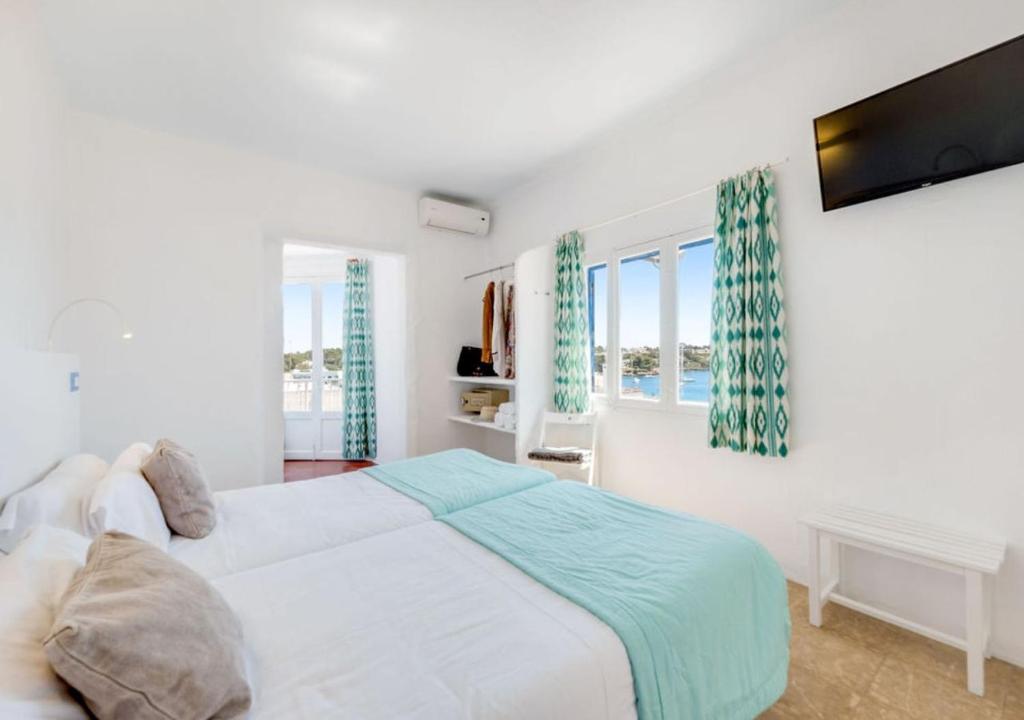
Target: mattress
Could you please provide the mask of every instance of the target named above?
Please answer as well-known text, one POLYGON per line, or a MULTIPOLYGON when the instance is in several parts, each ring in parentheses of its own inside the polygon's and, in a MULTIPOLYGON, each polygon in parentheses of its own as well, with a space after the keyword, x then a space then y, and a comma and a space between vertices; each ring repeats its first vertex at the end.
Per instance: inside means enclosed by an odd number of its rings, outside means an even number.
POLYGON ((215 578, 348 543, 376 534, 428 521, 433 516, 424 505, 358 471, 345 474, 292 483, 259 486, 215 493, 217 520, 216 528, 205 538, 191 539, 176 535, 172 537, 169 550, 170 554, 206 578, 215 578))
POLYGON ((441 720, 448 718, 551 720, 569 718, 631 720, 636 717, 632 677, 626 652, 616 633, 589 613, 538 583, 505 561, 442 523, 429 521, 212 581, 240 618, 249 651, 254 700, 251 718, 332 718, 441 720))

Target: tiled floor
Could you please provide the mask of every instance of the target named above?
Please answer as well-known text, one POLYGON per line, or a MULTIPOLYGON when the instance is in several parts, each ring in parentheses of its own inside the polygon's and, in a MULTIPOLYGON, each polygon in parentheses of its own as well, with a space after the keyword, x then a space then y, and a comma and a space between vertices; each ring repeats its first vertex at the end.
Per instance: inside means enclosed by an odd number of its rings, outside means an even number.
POLYGON ((284 482, 303 480, 319 477, 340 474, 357 470, 374 465, 371 461, 318 460, 318 461, 290 460, 284 462, 284 482))
POLYGON ((994 659, 986 662, 986 695, 980 698, 966 691, 965 653, 833 604, 825 607, 822 628, 811 627, 807 618, 807 588, 790 582, 790 608, 793 625, 789 685, 782 699, 760 717, 767 719, 792 718, 910 720, 1024 720, 1024 670, 994 659))

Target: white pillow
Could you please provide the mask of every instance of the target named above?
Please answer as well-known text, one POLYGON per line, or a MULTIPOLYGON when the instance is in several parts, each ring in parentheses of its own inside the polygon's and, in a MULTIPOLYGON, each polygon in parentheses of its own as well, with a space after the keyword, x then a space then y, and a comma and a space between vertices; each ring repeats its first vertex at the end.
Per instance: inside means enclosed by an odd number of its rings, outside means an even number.
POLYGON ((50 631, 58 604, 76 571, 84 564, 90 540, 74 532, 43 525, 33 528, 10 556, 0 556, 0 642, 0 718, 84 718, 88 716, 70 693, 68 687, 53 671, 45 655, 42 642, 50 631))
POLYGON ((83 535, 87 534, 86 524, 89 506, 94 489, 110 467, 96 455, 80 454, 67 458, 39 482, 11 496, 7 501, 0 516, 0 550, 10 553, 31 528, 44 524, 66 529, 83 535))
POLYGON ((111 469, 119 468, 124 469, 139 470, 142 464, 147 457, 152 454, 153 448, 149 444, 142 442, 135 442, 123 451, 115 460, 111 466, 111 469))
POLYGON ((116 530, 150 542, 166 552, 170 541, 170 534, 156 495, 140 470, 140 464, 152 451, 151 447, 142 443, 136 443, 124 451, 96 487, 89 506, 87 526, 90 536, 97 536, 108 531, 116 530))

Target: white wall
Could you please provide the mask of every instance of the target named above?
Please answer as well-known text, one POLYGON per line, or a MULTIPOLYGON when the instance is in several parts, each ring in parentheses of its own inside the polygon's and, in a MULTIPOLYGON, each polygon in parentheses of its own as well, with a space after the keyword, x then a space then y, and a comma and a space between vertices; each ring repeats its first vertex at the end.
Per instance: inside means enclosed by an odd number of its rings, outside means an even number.
POLYGON ((2 91, 2 110, 0 116, 0 245, 4 257, 0 265, 0 344, 38 348, 45 344, 46 327, 54 309, 54 297, 59 283, 57 258, 58 244, 57 236, 60 183, 62 97, 42 44, 33 4, 27 0, 8 0, 0 4, 0 87, 2 91))
MULTIPOLYGON (((443 357, 450 355, 449 328, 434 332, 451 314, 451 263, 440 259, 481 244, 419 229, 416 220, 417 194, 305 168, 252 154, 145 130, 77 111, 68 118, 68 267, 73 270, 61 293, 67 297, 98 293, 122 307, 136 335, 130 343, 121 342, 109 318, 83 308, 62 332, 58 346, 80 352, 83 373, 82 414, 83 447, 110 457, 133 440, 172 436, 196 451, 217 489, 278 480, 281 474, 280 347, 280 298, 280 241, 289 238, 400 253, 407 255, 410 329, 404 348, 413 371, 408 388, 414 399, 425 367, 433 386, 443 357)), ((418 428, 438 422, 420 402, 409 406, 409 449, 416 448, 418 428)))
MULTIPOLYGON (((846 501, 1009 539, 1011 547, 996 597, 994 643, 997 654, 1024 664, 1024 525, 1020 520, 1024 504, 1024 387, 1017 380, 1024 344, 1024 300, 1019 273, 1024 264, 1024 166, 1018 166, 826 214, 820 210, 811 120, 818 115, 1024 32, 1024 5, 1015 2, 941 3, 918 0, 899 3, 852 3, 744 63, 733 66, 609 134, 592 147, 555 165, 533 182, 496 200, 492 256, 497 259, 549 241, 558 233, 628 212, 715 182, 719 177, 789 156, 790 162, 778 170, 782 241, 790 338, 793 454, 785 460, 766 460, 706 448, 706 417, 632 410, 605 412, 601 434, 604 485, 640 499, 718 519, 753 534, 769 548, 791 577, 805 577, 805 537, 796 520, 804 513, 832 501, 846 501)), ((951 577, 853 558, 849 590, 955 630, 963 604, 951 577)), ((708 196, 699 196, 648 220, 680 230, 711 210, 708 196)), ((628 221, 608 230, 601 242, 640 241, 649 229, 628 221)))
POLYGON ((70 393, 68 372, 75 367, 76 358, 32 351, 45 347, 47 325, 55 309, 61 272, 58 232, 60 207, 63 98, 42 45, 34 5, 27 0, 0 1, 0 247, 0 406, 0 504, 5 496, 35 481, 63 457, 78 449, 78 395, 70 393))

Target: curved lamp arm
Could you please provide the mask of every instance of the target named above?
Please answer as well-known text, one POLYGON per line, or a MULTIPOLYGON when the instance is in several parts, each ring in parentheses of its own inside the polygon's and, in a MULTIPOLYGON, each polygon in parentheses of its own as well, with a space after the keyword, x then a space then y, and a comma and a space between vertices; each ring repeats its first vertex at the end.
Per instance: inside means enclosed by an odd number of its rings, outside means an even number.
POLYGON ((53 340, 53 336, 56 325, 65 312, 74 306, 85 303, 98 303, 107 307, 116 314, 121 324, 122 330, 122 340, 132 340, 133 334, 129 328, 121 311, 112 303, 102 298, 86 297, 74 300, 62 307, 56 314, 51 322, 48 333, 47 344, 47 349, 52 351, 53 340))

